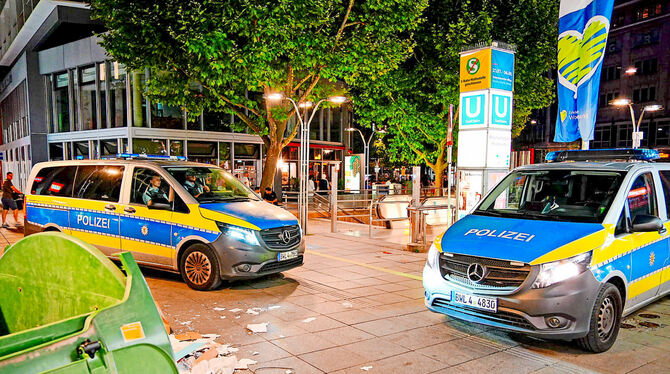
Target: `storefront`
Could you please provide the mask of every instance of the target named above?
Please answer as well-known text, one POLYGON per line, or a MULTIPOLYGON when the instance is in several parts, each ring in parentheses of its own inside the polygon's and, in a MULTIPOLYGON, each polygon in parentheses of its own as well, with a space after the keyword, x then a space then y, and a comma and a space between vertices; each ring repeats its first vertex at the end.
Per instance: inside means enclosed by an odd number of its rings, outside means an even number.
MULTIPOLYGON (((338 173, 338 180, 343 177, 341 166, 345 147, 340 145, 312 141, 310 145, 309 160, 309 175, 314 178, 318 190, 318 180, 325 179, 330 183, 333 172, 338 173)), ((279 163, 278 167, 281 172, 283 189, 291 191, 298 189, 299 151, 299 143, 289 143, 284 149, 282 153, 282 158, 279 163)))

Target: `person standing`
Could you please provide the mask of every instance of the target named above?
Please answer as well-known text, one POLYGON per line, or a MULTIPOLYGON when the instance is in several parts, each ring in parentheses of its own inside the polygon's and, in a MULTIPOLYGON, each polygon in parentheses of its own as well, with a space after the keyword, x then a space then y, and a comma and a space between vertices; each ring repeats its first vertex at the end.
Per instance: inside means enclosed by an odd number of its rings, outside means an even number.
POLYGON ((2 218, 3 223, 1 228, 9 228, 9 226, 6 222, 6 217, 10 209, 13 210, 13 215, 16 227, 21 229, 22 225, 19 221, 18 216, 18 210, 17 205, 13 197, 13 193, 22 193, 12 184, 13 176, 13 172, 8 172, 2 186, 2 197, 1 199, 3 207, 2 218))

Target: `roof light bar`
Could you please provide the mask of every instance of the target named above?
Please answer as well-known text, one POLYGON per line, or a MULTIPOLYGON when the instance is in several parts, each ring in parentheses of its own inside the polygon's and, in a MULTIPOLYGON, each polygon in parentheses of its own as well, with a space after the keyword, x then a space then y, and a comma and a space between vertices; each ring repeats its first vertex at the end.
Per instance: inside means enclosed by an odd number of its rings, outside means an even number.
POLYGON ((140 154, 133 153, 119 153, 116 158, 129 159, 134 159, 165 160, 182 161, 186 161, 187 159, 186 157, 182 156, 155 155, 140 154))
POLYGON ((651 161, 659 159, 660 155, 657 150, 649 149, 609 149, 587 150, 574 150, 556 151, 548 153, 545 158, 547 162, 580 161, 605 161, 624 160, 629 161, 633 160, 646 161, 651 161))

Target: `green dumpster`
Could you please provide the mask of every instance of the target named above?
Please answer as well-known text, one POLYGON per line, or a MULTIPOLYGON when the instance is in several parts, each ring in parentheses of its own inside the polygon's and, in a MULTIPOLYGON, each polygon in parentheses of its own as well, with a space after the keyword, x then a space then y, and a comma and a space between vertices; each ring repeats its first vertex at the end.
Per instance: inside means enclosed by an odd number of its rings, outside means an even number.
POLYGON ((99 251, 87 243, 62 233, 47 232, 29 236, 9 247, 0 259, 0 373, 177 373, 172 351, 165 329, 148 287, 130 252, 119 255, 125 274, 99 251))

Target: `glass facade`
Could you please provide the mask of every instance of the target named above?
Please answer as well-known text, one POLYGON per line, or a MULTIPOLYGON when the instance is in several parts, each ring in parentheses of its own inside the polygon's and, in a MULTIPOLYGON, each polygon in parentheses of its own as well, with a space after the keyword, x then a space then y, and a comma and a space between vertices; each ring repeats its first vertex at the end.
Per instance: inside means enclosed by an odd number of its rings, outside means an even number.
POLYGON ((80 70, 79 88, 80 107, 81 113, 80 130, 91 130, 97 128, 97 107, 96 103, 98 99, 96 87, 96 69, 94 65, 80 70))

